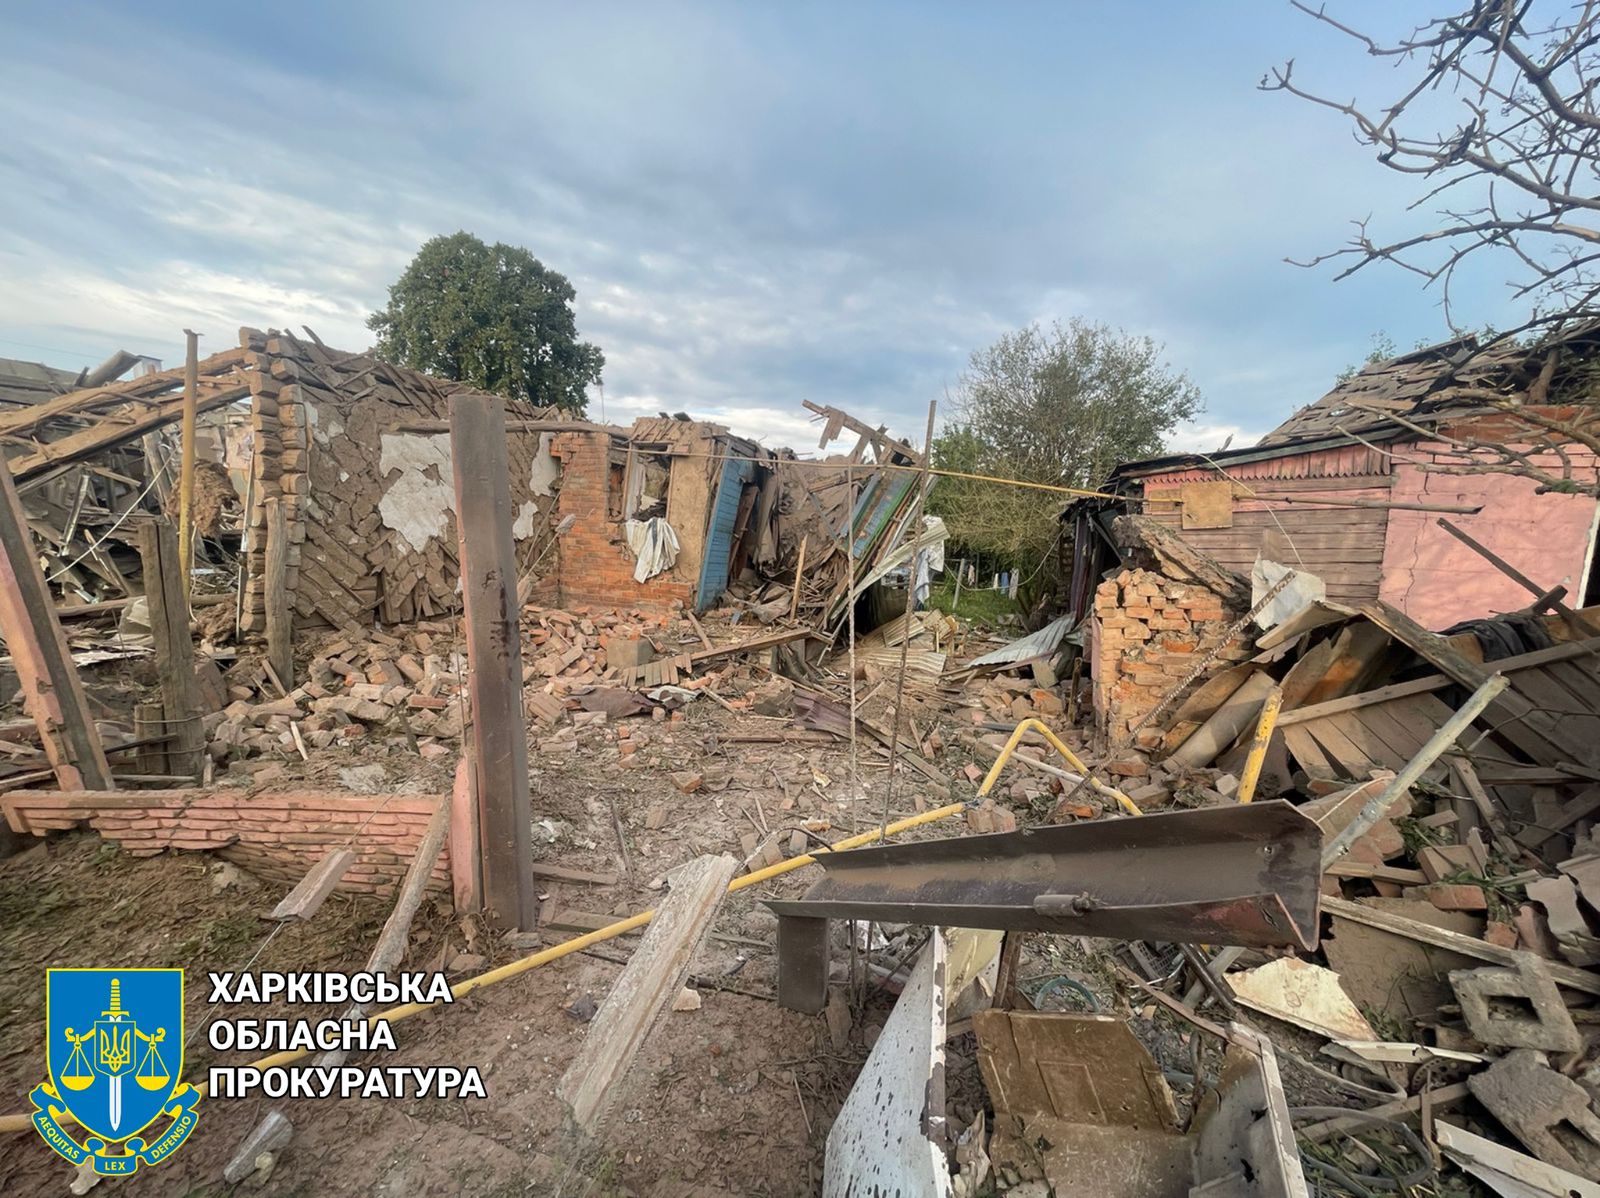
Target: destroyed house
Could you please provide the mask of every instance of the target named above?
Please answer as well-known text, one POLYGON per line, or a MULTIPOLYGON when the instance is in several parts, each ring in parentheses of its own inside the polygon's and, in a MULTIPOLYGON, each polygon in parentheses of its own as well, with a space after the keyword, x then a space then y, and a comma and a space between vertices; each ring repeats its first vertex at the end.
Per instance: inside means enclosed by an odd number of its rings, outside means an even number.
POLYGON ((1075 502, 1062 516, 1075 524, 1074 613, 1087 613, 1091 592, 1116 552, 1101 535, 1120 512, 1140 512, 1181 533, 1185 542, 1247 578, 1259 556, 1321 577, 1329 599, 1349 605, 1382 599, 1430 629, 1526 605, 1526 592, 1440 523, 1441 515, 1546 589, 1564 585, 1573 604, 1593 603, 1600 594, 1595 572, 1597 505, 1592 495, 1564 493, 1543 481, 1469 463, 1465 447, 1481 442, 1523 450, 1539 472, 1586 487, 1595 477, 1596 455, 1587 445, 1536 432, 1534 425, 1485 401, 1504 400, 1535 416, 1571 414, 1574 401, 1591 402, 1596 334, 1591 330, 1535 352, 1507 344, 1479 352, 1470 337, 1367 366, 1248 447, 1164 456, 1117 466, 1104 487, 1119 499, 1075 502))
MULTIPOLYGON (((196 590, 229 612, 246 638, 265 633, 270 595, 302 627, 351 628, 441 617, 457 610, 458 543, 448 417, 450 398, 475 389, 324 344, 315 336, 245 328, 236 347, 197 360, 196 590), (268 562, 273 530, 281 530, 285 552, 268 562)), ((879 562, 910 516, 919 454, 839 410, 809 405, 824 426, 822 445, 854 432, 855 450, 824 463, 808 462, 684 415, 642 418, 626 429, 515 401, 504 401, 518 589, 524 600, 662 611, 679 604, 702 614, 723 599, 731 583, 764 622, 793 611, 837 625, 847 604, 846 540, 855 559, 856 597, 899 562, 879 562)), ((183 367, 110 381, 145 360, 123 352, 95 370, 75 374, 17 363, 15 388, 0 387, 8 463, 35 531, 49 547, 46 572, 72 602, 120 601, 143 593, 135 533, 140 518, 176 510, 185 376, 183 367)))

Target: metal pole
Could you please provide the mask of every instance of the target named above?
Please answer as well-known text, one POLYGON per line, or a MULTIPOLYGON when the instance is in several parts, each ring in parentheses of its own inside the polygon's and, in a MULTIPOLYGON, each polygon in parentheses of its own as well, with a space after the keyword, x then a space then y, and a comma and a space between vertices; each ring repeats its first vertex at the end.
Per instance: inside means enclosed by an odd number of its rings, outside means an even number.
POLYGON ((1270 743, 1280 710, 1283 696, 1281 687, 1275 685, 1264 700, 1252 744, 1243 769, 1237 794, 1237 801, 1242 804, 1251 802, 1258 784, 1265 756, 1270 743))
POLYGON ((1496 674, 1486 679, 1455 714, 1440 727, 1382 793, 1367 802, 1348 825, 1324 847, 1322 862, 1324 871, 1344 855, 1357 840, 1368 832, 1439 757, 1448 750, 1473 722, 1509 685, 1506 675, 1496 674))
POLYGON ((915 606, 917 544, 921 536, 921 519, 927 491, 932 452, 931 444, 935 426, 937 401, 930 401, 923 450, 922 470, 918 477, 915 504, 909 526, 913 549, 909 558, 905 617, 894 705, 894 718, 889 749, 889 771, 886 783, 881 826, 887 828, 897 766, 897 757, 903 713, 903 696, 911 635, 911 622, 915 606))
POLYGON ((187 343, 182 418, 178 542, 178 556, 181 569, 181 588, 185 606, 189 603, 193 552, 192 537, 198 395, 198 334, 185 328, 187 343))

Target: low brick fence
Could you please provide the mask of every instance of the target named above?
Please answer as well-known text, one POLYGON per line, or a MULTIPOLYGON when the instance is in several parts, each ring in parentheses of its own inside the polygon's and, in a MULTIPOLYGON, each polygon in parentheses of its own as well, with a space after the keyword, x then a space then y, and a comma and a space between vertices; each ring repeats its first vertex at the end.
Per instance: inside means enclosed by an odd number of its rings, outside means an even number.
MULTIPOLYGON (((71 829, 84 822, 134 856, 152 856, 168 850, 211 851, 265 880, 292 886, 331 849, 354 847, 358 857, 339 885, 342 890, 386 894, 403 879, 424 832, 444 795, 353 795, 344 792, 212 790, 176 789, 108 792, 14 791, 0 796, 0 809, 14 832, 44 836, 50 831, 71 829)), ((447 846, 434 866, 429 888, 451 890, 451 846, 447 846)))

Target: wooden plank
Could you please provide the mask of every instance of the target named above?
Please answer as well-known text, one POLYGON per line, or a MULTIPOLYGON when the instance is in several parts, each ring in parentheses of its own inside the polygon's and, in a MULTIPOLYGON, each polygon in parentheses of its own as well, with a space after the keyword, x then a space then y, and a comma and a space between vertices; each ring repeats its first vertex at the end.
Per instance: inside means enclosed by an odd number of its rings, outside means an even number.
POLYGON ((289 547, 287 525, 281 501, 273 496, 264 500, 266 524, 265 575, 266 630, 269 661, 286 689, 293 689, 293 611, 288 586, 288 553, 289 547))
POLYGON ((543 879, 593 885, 615 885, 619 880, 619 875, 614 872, 593 872, 541 862, 534 862, 531 868, 535 876, 543 879))
POLYGON ((1447 1157, 1463 1171, 1477 1178, 1495 1193, 1510 1198, 1600 1198, 1600 1184, 1447 1123, 1434 1122, 1434 1138, 1447 1157))
POLYGON ((62 789, 114 789, 106 756, 43 575, 11 472, 0 462, 0 626, 21 686, 26 710, 35 721, 47 757, 62 789))
POLYGON ((1280 718, 1280 727, 1286 747, 1303 769, 1313 777, 1328 779, 1339 779, 1345 775, 1316 741, 1306 726, 1302 724, 1284 727, 1280 718))
POLYGON ((521 641, 516 594, 518 576, 512 533, 513 516, 502 399, 463 391, 450 399, 451 453, 459 539, 465 632, 469 666, 467 685, 472 721, 470 736, 479 802, 484 907, 505 926, 531 931, 538 925, 538 896, 531 868, 531 802, 521 688, 521 641))
MULTIPOLYGON (((451 818, 451 799, 449 795, 440 797, 439 806, 424 833, 398 890, 395 903, 367 960, 365 971, 369 973, 393 973, 402 962, 409 940, 410 928, 432 876, 434 866, 445 844, 451 818)), ((320 1053, 313 1064, 317 1067, 332 1068, 342 1065, 349 1053, 341 1046, 320 1053)), ((368 1015, 371 1004, 351 1003, 341 1015, 341 1022, 348 1026, 358 1023, 368 1015)), ((243 1143, 249 1145, 252 1136, 260 1135, 265 1124, 277 1112, 281 1119, 281 1107, 267 1113, 243 1143)), ((252 1157, 249 1170, 229 1179, 240 1180, 255 1170, 252 1157)))
POLYGON ((1351 711, 1405 697, 1422 694, 1447 688, 1453 684, 1451 679, 1442 674, 1432 674, 1413 680, 1389 685, 1375 690, 1330 700, 1284 713, 1279 720, 1280 727, 1302 723, 1345 711, 1351 711))
POLYGON ((1340 898, 1324 895, 1321 901, 1323 911, 1426 944, 1497 964, 1514 967, 1528 961, 1535 967, 1541 967, 1560 985, 1589 994, 1600 995, 1600 975, 1566 964, 1544 960, 1530 953, 1504 948, 1474 937, 1436 927, 1392 913, 1340 898))
POLYGON ((1293 723, 1287 716, 1301 708, 1305 696, 1313 691, 1336 659, 1335 639, 1325 639, 1312 646, 1285 674, 1282 684, 1284 719, 1279 723, 1293 723))
MULTIPOLYGON (((1487 712, 1487 721, 1505 738, 1543 765, 1558 760, 1573 760, 1591 764, 1600 759, 1600 745, 1585 744, 1562 729, 1556 718, 1540 713, 1529 699, 1513 687, 1503 692, 1487 712)), ((1442 672, 1475 691, 1493 673, 1507 673, 1499 662, 1493 671, 1469 661, 1438 635, 1428 632, 1397 609, 1380 600, 1364 605, 1363 613, 1442 672)))
POLYGON ((154 643, 167 731, 173 736, 168 748, 169 767, 176 773, 199 778, 205 746, 202 705, 196 676, 187 607, 184 603, 177 543, 170 521, 163 518, 146 521, 139 527, 139 544, 151 631, 154 643))
POLYGON ((1344 776, 1356 780, 1367 777, 1374 768, 1388 764, 1394 755, 1390 749, 1366 729, 1352 713, 1331 716, 1304 727, 1324 750, 1339 766, 1344 776))
POLYGON ((1332 662, 1319 680, 1302 699, 1302 704, 1308 706, 1351 693, 1359 688, 1390 650, 1392 642, 1383 630, 1368 622, 1361 621, 1345 626, 1334 640, 1332 662))
POLYGON ((295 919, 310 920, 355 861, 357 852, 350 848, 340 848, 328 851, 322 858, 279 903, 269 917, 279 921, 295 919))
POLYGON ((590 1026, 579 1053, 558 1084, 557 1095, 570 1107, 575 1125, 592 1134, 620 1092, 622 1079, 666 1008, 681 989, 693 957, 709 931, 739 865, 732 856, 700 856, 669 874, 669 893, 590 1026))
MULTIPOLYGON (((110 416, 86 428, 41 446, 36 453, 21 455, 10 463, 18 483, 31 481, 38 477, 140 438, 148 431, 182 418, 182 396, 147 403, 130 404, 123 417, 110 416)), ((242 385, 202 391, 196 410, 203 413, 247 397, 250 393, 248 386, 242 385)))

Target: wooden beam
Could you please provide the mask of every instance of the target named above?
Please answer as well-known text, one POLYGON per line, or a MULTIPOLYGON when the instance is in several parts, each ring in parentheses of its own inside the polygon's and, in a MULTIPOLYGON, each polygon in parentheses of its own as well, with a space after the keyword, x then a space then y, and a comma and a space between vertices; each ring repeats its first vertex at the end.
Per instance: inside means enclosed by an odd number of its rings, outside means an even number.
POLYGON ((269 917, 280 922, 293 919, 310 920, 356 860, 356 851, 348 846, 328 851, 276 906, 269 917))
MULTIPOLYGON (((183 399, 179 396, 159 398, 146 403, 129 403, 124 411, 113 414, 55 441, 39 444, 34 452, 13 459, 11 465, 16 481, 22 484, 140 438, 147 432, 181 418, 183 399)), ((196 410, 202 413, 249 396, 249 385, 240 384, 210 389, 203 387, 196 410)))
MULTIPOLYGON (((0 435, 19 435, 32 433, 52 419, 67 416, 91 419, 91 413, 111 407, 123 406, 134 400, 150 400, 166 393, 181 383, 181 372, 175 369, 106 385, 74 391, 37 404, 28 405, 0 417, 0 435)), ((201 365, 208 381, 217 377, 233 375, 245 362, 245 350, 232 349, 207 358, 201 365)))
POLYGON ((1543 968, 1557 984, 1586 993, 1600 995, 1600 975, 1561 962, 1547 961, 1523 951, 1504 948, 1471 936, 1441 928, 1389 912, 1340 898, 1324 895, 1321 900, 1321 911, 1425 944, 1505 966, 1518 967, 1525 961, 1531 961, 1543 968))
POLYGON ((289 546, 287 524, 281 498, 269 497, 263 501, 266 529, 264 584, 265 620, 269 662, 284 687, 293 690, 293 613, 288 590, 288 560, 289 546))
POLYGON ((167 753, 169 765, 176 773, 199 777, 205 741, 202 720, 203 711, 196 677, 187 606, 181 588, 182 573, 177 543, 170 521, 160 518, 146 521, 139 528, 139 543, 150 623, 156 655, 167 732, 173 734, 167 753))
MULTIPOLYGON (((423 897, 434 866, 445 844, 451 818, 451 798, 447 795, 440 798, 438 807, 424 833, 397 893, 395 904, 367 960, 365 971, 369 973, 393 973, 401 963, 408 945, 410 928, 423 897)), ((342 1047, 323 1051, 314 1062, 315 1067, 332 1068, 342 1065, 349 1055, 342 1047)), ((371 1004, 352 1003, 342 1014, 340 1021, 349 1027, 367 1018, 371 1004)), ((259 1121, 250 1136, 260 1136, 275 1112, 284 1120, 279 1107, 259 1121)))
MULTIPOLYGON (((1543 713, 1514 687, 1501 694, 1489 710, 1487 721, 1498 733, 1542 765, 1561 760, 1589 761, 1595 749, 1581 742, 1570 733, 1559 716, 1543 713)), ((1488 667, 1471 662, 1450 645, 1447 639, 1424 629, 1398 609, 1380 600, 1365 604, 1360 610, 1365 616, 1453 680, 1476 691, 1493 674, 1506 672, 1506 662, 1489 663, 1488 667)))
POLYGON ((484 905, 505 926, 532 932, 538 921, 537 889, 531 870, 531 805, 522 694, 521 644, 516 595, 517 573, 512 534, 512 510, 503 401, 494 396, 462 393, 450 399, 451 449, 460 553, 465 631, 469 662, 470 740, 479 806, 484 905))
POLYGON ((1539 585, 1453 523, 1441 517, 1436 523, 1442 528, 1482 557, 1507 577, 1530 592, 1542 606, 1548 604, 1559 614, 1577 636, 1584 638, 1600 635, 1600 627, 1595 627, 1539 585))
POLYGON ((803 406, 815 414, 824 417, 828 422, 819 447, 825 447, 838 433, 838 429, 845 428, 857 433, 876 448, 883 446, 907 458, 912 465, 921 466, 924 456, 907 443, 887 435, 882 429, 872 427, 840 410, 829 406, 819 405, 809 400, 803 400, 803 406))
POLYGON ((179 493, 178 559, 181 571, 181 594, 187 611, 193 562, 193 518, 194 488, 197 459, 197 426, 199 393, 198 372, 198 333, 185 329, 187 343, 181 426, 181 448, 179 493))
POLYGON ((682 987, 694 954, 707 934, 739 866, 732 856, 698 857, 669 874, 669 893, 595 1018, 579 1052, 557 1087, 557 1095, 570 1107, 575 1125, 591 1134, 619 1094, 622 1079, 663 1012, 682 987))
POLYGON ((1282 714, 1277 721, 1280 728, 1393 700, 1436 691, 1453 685, 1453 680, 1442 674, 1431 674, 1420 678, 1342 697, 1303 707, 1282 714))
POLYGON ((0 633, 4 638, 21 685, 25 707, 37 725, 43 747, 61 789, 114 790, 110 768, 43 575, 11 472, 0 462, 0 633))

